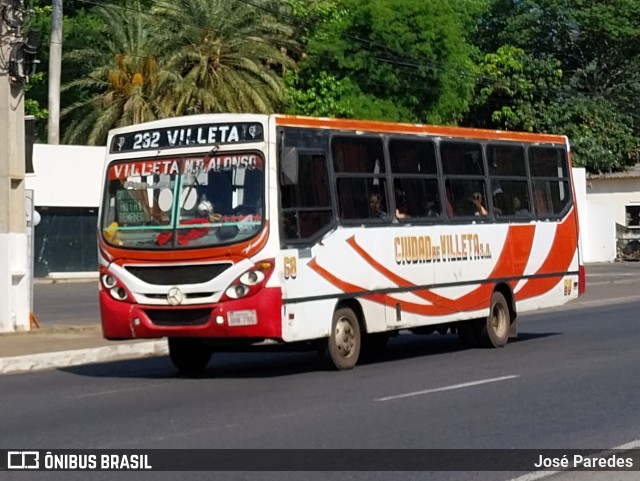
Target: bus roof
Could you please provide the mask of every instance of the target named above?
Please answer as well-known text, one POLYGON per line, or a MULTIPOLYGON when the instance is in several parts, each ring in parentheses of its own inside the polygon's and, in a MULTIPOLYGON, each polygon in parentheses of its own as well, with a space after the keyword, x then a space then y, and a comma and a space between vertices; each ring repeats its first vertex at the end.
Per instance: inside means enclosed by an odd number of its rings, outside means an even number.
POLYGON ((541 134, 533 133, 483 129, 416 124, 395 123, 378 121, 308 117, 301 116, 275 115, 276 125, 281 126, 345 130, 354 130, 381 133, 418 134, 457 138, 468 138, 488 140, 500 140, 536 143, 567 144, 567 137, 562 135, 541 134))

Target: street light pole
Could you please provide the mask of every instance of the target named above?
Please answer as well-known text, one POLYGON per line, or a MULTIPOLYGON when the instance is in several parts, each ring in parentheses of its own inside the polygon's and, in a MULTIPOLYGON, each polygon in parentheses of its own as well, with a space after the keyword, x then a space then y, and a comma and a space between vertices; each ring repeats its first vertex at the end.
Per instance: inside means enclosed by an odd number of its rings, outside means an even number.
POLYGON ((22 81, 12 74, 12 67, 21 68, 21 61, 15 48, 22 40, 21 22, 24 18, 25 8, 22 0, 0 0, 0 333, 18 330, 28 330, 30 326, 30 275, 28 271, 25 194, 25 146, 24 93, 22 81))
POLYGON ((49 85, 48 90, 49 94, 48 107, 49 112, 48 123, 48 144, 60 144, 60 95, 61 73, 63 14, 63 0, 52 0, 52 28, 50 44, 50 53, 48 83, 49 85))

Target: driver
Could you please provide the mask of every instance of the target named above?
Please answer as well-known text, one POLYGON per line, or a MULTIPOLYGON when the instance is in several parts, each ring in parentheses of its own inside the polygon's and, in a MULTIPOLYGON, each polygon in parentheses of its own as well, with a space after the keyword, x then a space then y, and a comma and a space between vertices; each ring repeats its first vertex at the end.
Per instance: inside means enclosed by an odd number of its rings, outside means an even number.
MULTIPOLYGON (((179 229, 177 235, 177 244, 183 246, 196 239, 206 236, 211 229, 210 223, 221 221, 221 215, 215 212, 213 204, 204 197, 196 207, 196 217, 190 219, 182 220, 179 225, 194 225, 194 227, 189 229, 179 229)), ((167 244, 173 237, 173 231, 159 233, 156 237, 156 243, 161 246, 167 244)))

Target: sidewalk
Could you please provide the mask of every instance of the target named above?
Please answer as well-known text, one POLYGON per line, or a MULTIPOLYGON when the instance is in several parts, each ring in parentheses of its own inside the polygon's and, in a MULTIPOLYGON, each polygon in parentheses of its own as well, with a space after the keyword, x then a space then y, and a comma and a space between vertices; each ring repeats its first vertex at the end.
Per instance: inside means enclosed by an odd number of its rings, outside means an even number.
POLYGON ((0 375, 66 367, 85 364, 163 355, 167 354, 167 340, 152 340, 108 341, 103 338, 100 324, 86 326, 74 326, 54 327, 14 333, 0 334, 0 375))

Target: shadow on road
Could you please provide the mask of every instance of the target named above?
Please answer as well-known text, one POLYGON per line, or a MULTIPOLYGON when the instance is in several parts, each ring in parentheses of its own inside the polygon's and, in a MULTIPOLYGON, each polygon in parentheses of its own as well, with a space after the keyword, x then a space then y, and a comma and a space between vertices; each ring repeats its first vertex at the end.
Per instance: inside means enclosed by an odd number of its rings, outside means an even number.
MULTIPOLYGON (((298 352, 269 350, 264 352, 214 352, 209 365, 201 377, 205 379, 227 378, 252 379, 291 376, 305 373, 334 371, 325 353, 322 357, 315 351, 298 352)), ((364 366, 396 362, 416 358, 426 358, 443 355, 453 355, 467 351, 472 352, 490 351, 490 349, 482 349, 472 350, 464 348, 455 335, 414 335, 410 334, 392 337, 385 349, 377 353, 362 356, 359 365, 364 366)), ((61 371, 83 376, 96 377, 161 379, 166 378, 191 379, 180 375, 167 356, 76 366, 60 369, 61 371)), ((519 343, 562 334, 553 332, 551 333, 519 333, 518 339, 509 343, 519 343)))

